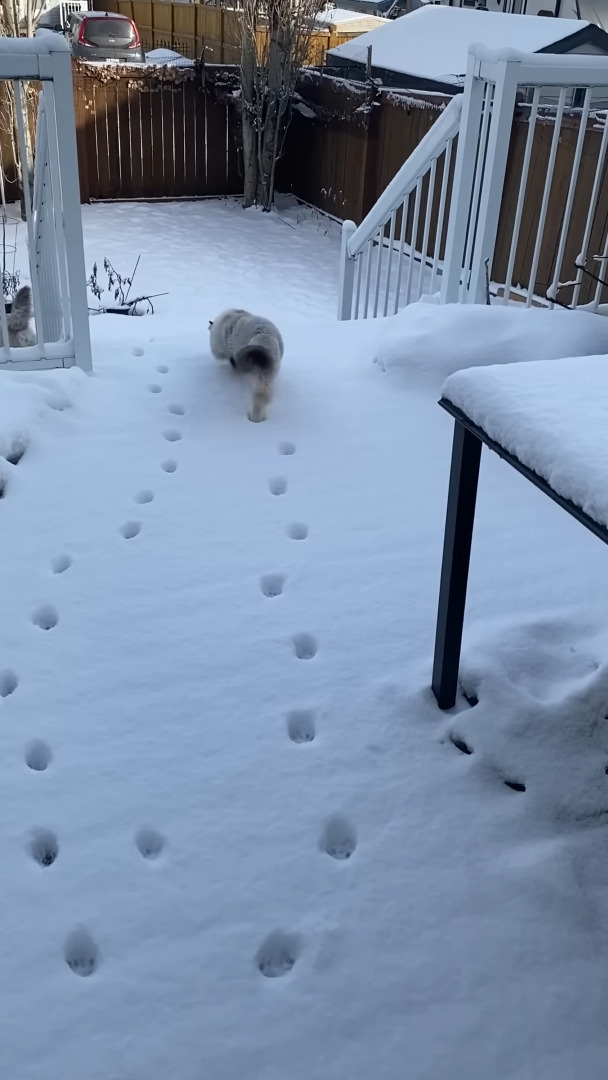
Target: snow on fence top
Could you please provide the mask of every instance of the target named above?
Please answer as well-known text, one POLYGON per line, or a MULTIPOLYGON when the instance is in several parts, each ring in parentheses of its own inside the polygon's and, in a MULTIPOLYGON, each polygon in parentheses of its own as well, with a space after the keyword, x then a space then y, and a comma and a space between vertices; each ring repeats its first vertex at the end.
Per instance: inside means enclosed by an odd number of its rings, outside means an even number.
MULTIPOLYGON (((597 523, 608 526, 608 356, 592 356, 476 368, 460 371, 450 376, 443 387, 443 396, 460 409, 491 438, 539 475, 560 495, 578 506, 597 523)), ((606 335, 608 348, 608 325, 606 335)))
POLYGON ((0 55, 33 55, 38 55, 59 52, 69 52, 69 44, 63 35, 46 30, 39 30, 33 38, 21 37, 17 38, 4 36, 0 37, 0 55))

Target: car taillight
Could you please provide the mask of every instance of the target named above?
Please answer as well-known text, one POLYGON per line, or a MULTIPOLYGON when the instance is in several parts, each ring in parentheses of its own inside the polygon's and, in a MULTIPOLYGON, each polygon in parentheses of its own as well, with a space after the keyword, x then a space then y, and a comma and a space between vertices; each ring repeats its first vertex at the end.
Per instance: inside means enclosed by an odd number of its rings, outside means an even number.
POLYGON ((78 37, 79 44, 89 47, 95 47, 94 44, 86 39, 86 21, 83 21, 80 26, 78 37))
POLYGON ((139 48, 141 43, 139 33, 137 27, 134 22, 130 20, 133 31, 134 37, 133 41, 129 44, 128 48, 131 49, 139 48))

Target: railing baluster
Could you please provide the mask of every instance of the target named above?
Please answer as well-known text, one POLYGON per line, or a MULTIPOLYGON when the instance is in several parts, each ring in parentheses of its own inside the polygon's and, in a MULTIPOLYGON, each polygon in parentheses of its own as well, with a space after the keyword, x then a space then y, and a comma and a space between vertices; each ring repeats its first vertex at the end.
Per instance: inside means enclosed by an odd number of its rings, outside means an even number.
MULTIPOLYGON (((580 167, 584 143, 586 135, 592 90, 588 88, 585 93, 583 107, 579 123, 579 132, 576 145, 563 219, 555 265, 554 275, 551 287, 552 295, 556 293, 560 278, 566 244, 580 167)), ((551 301, 551 307, 555 306, 551 301)))
POLYGON ((433 203, 437 164, 437 160, 434 159, 431 166, 427 195, 422 247, 421 253, 419 278, 418 285, 418 300, 423 293, 424 281, 424 274, 426 266, 431 218, 433 203))
POLYGON ((452 151, 454 140, 453 138, 448 141, 445 151, 442 181, 438 214, 435 236, 434 251, 429 290, 432 295, 438 269, 443 233, 447 192, 451 162, 452 151))
POLYGON ((366 277, 365 289, 364 312, 363 318, 367 319, 368 315, 369 301, 371 281, 374 238, 373 236, 368 242, 367 248, 366 277))
POLYGON ((352 317, 355 319, 359 319, 359 308, 362 276, 363 260, 363 255, 359 254, 357 257, 356 266, 356 288, 354 310, 352 317))
POLYGON ((379 231, 379 237, 377 258, 376 277, 374 300, 373 317, 376 318, 378 313, 379 294, 381 279, 383 259, 384 249, 384 230, 385 226, 383 224, 379 231))
POLYGON ((550 152, 537 231, 528 287, 526 298, 526 307, 530 307, 532 303, 544 231, 558 148, 562 123, 567 88, 563 86, 560 91, 550 152))
POLYGON ((419 178, 416 185, 416 189, 413 218, 410 246, 409 261, 406 288, 406 295, 405 304, 409 305, 413 275, 413 271, 415 259, 416 245, 420 208, 422 178, 419 178))
POLYGON ((394 244, 396 224, 397 209, 394 209, 391 215, 389 235, 389 249, 386 281, 384 295, 383 315, 386 316, 388 312, 388 308, 390 287, 392 264, 394 252, 394 244))
POLYGON ((530 113, 528 120, 528 128, 517 203, 511 243, 508 260, 503 300, 503 304, 508 304, 512 283, 513 273, 523 213, 530 163, 536 128, 536 123, 540 94, 540 87, 536 87, 534 91, 530 113))
POLYGON ((401 205, 402 219, 400 233, 397 280, 396 285, 394 305, 394 314, 398 313, 402 278, 403 265, 404 259, 406 230, 409 207, 409 193, 405 195, 401 205))

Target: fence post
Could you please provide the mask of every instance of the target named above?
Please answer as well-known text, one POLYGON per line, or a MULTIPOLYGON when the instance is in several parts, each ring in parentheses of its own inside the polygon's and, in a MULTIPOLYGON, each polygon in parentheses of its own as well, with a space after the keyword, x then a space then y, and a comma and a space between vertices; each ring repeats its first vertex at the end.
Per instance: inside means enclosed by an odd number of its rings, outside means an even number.
POLYGON ((70 54, 63 52, 50 53, 49 59, 53 66, 53 76, 56 114, 59 119, 57 125, 57 148, 62 167, 62 190, 61 195, 67 262, 68 291, 70 299, 72 330, 76 363, 85 371, 90 371, 92 366, 85 265, 84 256, 75 122, 74 95, 70 54))
POLYGON ((485 85, 482 79, 477 76, 478 62, 473 54, 469 53, 459 134, 452 194, 449 211, 443 271, 441 281, 440 300, 442 304, 458 302, 465 249, 468 222, 477 158, 485 85))
POLYGON ((485 165, 480 162, 479 167, 483 169, 479 205, 476 218, 476 228, 472 252, 470 277, 464 293, 465 302, 484 303, 487 299, 486 295, 487 289, 486 272, 491 275, 495 247, 515 109, 518 72, 520 61, 499 61, 486 148, 485 165))
POLYGON ((350 255, 348 249, 348 244, 357 227, 352 220, 345 220, 342 225, 340 267, 339 286, 338 319, 343 321, 352 319, 352 310, 355 268, 356 262, 350 255))
POLYGON ((376 94, 370 84, 368 88, 366 104, 369 108, 363 123, 363 127, 365 139, 359 170, 360 174, 359 197, 360 201, 358 217, 362 220, 374 205, 378 197, 377 180, 378 152, 378 131, 380 120, 380 109, 375 107, 376 94))
POLYGON ((86 138, 86 126, 88 122, 86 103, 85 89, 80 82, 73 79, 74 87, 74 101, 77 149, 79 168, 80 199, 81 203, 90 202, 90 191, 88 169, 88 150, 86 138))

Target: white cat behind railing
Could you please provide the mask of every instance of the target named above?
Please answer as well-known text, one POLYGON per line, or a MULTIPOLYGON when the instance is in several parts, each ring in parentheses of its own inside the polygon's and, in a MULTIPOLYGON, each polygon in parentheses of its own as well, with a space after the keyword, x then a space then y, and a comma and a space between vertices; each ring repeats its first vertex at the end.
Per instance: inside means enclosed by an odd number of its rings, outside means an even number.
MULTIPOLYGON (((21 348, 35 345, 37 341, 35 332, 31 325, 33 315, 32 292, 30 286, 26 285, 20 288, 13 299, 11 310, 6 316, 10 347, 21 348)), ((0 347, 4 344, 1 323, 0 325, 0 347)))

